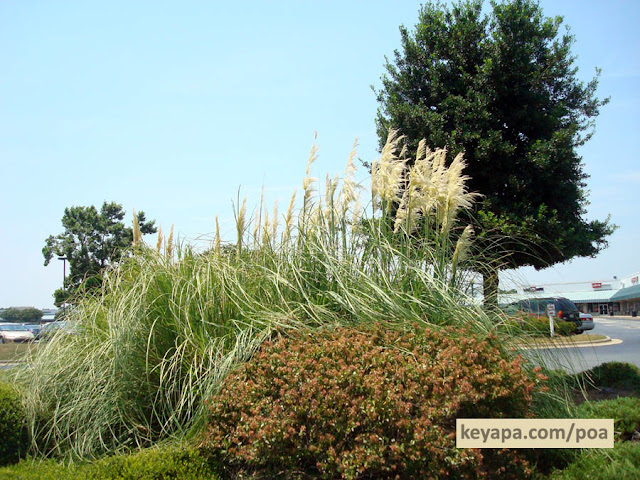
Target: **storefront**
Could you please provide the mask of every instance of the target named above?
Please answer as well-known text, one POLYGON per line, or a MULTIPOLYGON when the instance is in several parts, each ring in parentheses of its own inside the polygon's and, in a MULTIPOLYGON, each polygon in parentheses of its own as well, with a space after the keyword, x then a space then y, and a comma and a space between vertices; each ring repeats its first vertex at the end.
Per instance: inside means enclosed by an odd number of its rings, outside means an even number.
POLYGON ((636 284, 632 286, 621 289, 613 295, 612 300, 619 303, 620 307, 620 314, 626 315, 637 316, 640 309, 640 284, 638 284, 636 279, 636 284))
POLYGON ((621 310, 620 302, 615 300, 613 297, 617 291, 609 290, 607 291, 591 291, 569 292, 564 292, 563 296, 573 301, 581 312, 586 313, 590 313, 594 315, 613 315, 618 314, 621 310))
POLYGON ((506 304, 524 299, 554 297, 564 297, 574 302, 580 311, 584 313, 590 313, 595 316, 612 315, 631 315, 640 316, 640 272, 622 278, 614 277, 610 279, 591 281, 564 283, 529 285, 516 284, 516 288, 499 296, 500 304, 506 304))

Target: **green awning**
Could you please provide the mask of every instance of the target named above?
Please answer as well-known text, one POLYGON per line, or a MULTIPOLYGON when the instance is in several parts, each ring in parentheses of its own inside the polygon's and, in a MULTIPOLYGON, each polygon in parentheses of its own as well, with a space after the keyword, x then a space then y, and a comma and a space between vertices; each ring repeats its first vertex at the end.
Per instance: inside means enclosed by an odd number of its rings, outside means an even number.
POLYGON ((640 285, 636 285, 619 290, 616 294, 612 296, 611 300, 614 301, 626 300, 630 299, 639 298, 640 300, 640 285))

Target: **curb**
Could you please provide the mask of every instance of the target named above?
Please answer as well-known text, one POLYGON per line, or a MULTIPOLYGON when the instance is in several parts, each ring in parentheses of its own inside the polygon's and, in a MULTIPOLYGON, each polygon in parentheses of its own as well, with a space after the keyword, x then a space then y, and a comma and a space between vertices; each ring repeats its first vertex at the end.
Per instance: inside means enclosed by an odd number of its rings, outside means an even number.
POLYGON ((589 340, 558 344, 549 343, 545 345, 539 345, 517 344, 518 348, 529 349, 539 349, 562 348, 571 348, 601 344, 609 343, 613 341, 609 336, 605 336, 605 338, 596 340, 589 340))
POLYGON ((591 341, 575 342, 577 344, 593 344, 606 343, 611 341, 611 338, 607 336, 606 335, 604 339, 595 340, 591 341))

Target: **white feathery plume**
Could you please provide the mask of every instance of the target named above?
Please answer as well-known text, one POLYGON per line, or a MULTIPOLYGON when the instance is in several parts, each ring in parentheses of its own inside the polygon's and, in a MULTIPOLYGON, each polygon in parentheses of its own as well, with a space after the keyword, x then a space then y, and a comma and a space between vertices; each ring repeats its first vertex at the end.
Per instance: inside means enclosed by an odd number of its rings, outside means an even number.
POLYGON ((466 166, 462 152, 455 157, 455 158, 447 170, 444 179, 444 183, 441 202, 439 206, 438 216, 437 220, 443 233, 449 230, 455 219, 461 209, 470 209, 475 201, 480 195, 476 193, 468 193, 466 183, 470 177, 461 174, 466 166))
POLYGON ((464 229, 461 235, 456 243, 456 245, 452 259, 452 265, 456 265, 465 259, 467 255, 469 248, 471 244, 471 240, 473 233, 473 229, 472 225, 467 225, 464 229))
POLYGON ((218 215, 216 215, 215 218, 216 231, 215 231, 214 252, 217 256, 220 256, 221 250, 221 245, 220 230, 218 218, 218 215))
POLYGON ((294 191, 289 204, 285 217, 285 227, 282 238, 282 243, 286 244, 290 238, 293 221, 293 211, 297 192, 294 191))
POLYGON ((160 225, 158 229, 158 234, 156 248, 156 249, 159 254, 162 248, 163 241, 162 226, 160 225))
POLYGON ((171 259, 173 255, 173 240, 174 224, 172 224, 171 227, 169 235, 167 240, 167 244, 166 255, 168 259, 171 259))
POLYGON ((272 215, 271 227, 270 238, 275 242, 278 226, 278 204, 277 199, 274 204, 272 215))
POLYGON ((271 238, 270 234, 271 230, 271 222, 268 211, 265 204, 263 215, 262 228, 262 247, 268 247, 271 243, 271 238))
POLYGON ((325 217, 328 221, 332 221, 335 217, 336 211, 336 206, 335 193, 337 189, 339 182, 338 175, 332 179, 327 172, 326 178, 325 189, 325 206, 324 213, 325 217))
POLYGON ((259 242, 260 228, 261 224, 260 221, 260 217, 259 215, 256 219, 252 216, 251 222, 252 221, 254 225, 252 236, 253 240, 253 244, 256 248, 257 247, 259 242))
POLYGON ((314 138, 314 142, 311 149, 308 160, 307 166, 305 172, 305 176, 303 180, 304 202, 304 208, 306 209, 310 200, 311 196, 313 192, 312 184, 318 180, 311 176, 311 167, 313 163, 317 160, 318 147, 316 143, 317 137, 317 132, 315 132, 314 138))
POLYGON ((361 186, 355 183, 354 177, 357 170, 354 161, 357 152, 358 140, 356 137, 346 165, 343 180, 342 188, 340 196, 340 203, 341 213, 343 217, 348 210, 351 203, 357 200, 361 186))
POLYGON ((463 231, 460 237, 457 242, 451 261, 451 279, 452 283, 455 279, 459 263, 463 261, 466 257, 470 247, 472 243, 473 227, 471 225, 467 225, 463 231))
POLYGON ((244 197, 242 205, 236 214, 234 211, 236 218, 237 242, 237 250, 239 254, 242 250, 242 245, 244 234, 246 227, 246 202, 248 198, 244 197))
POLYGON ((137 247, 141 245, 142 239, 142 235, 141 233, 137 215, 135 209, 133 209, 133 238, 132 245, 133 247, 137 247))
MULTIPOLYGON (((371 181, 372 195, 375 209, 375 202, 379 200, 388 209, 392 203, 401 201, 400 194, 403 186, 405 166, 407 161, 405 157, 397 157, 396 152, 400 141, 404 140, 404 136, 398 136, 397 130, 391 129, 388 135, 387 141, 382 150, 380 159, 372 164, 372 177, 371 181)), ((404 147, 401 154, 407 151, 404 147)))

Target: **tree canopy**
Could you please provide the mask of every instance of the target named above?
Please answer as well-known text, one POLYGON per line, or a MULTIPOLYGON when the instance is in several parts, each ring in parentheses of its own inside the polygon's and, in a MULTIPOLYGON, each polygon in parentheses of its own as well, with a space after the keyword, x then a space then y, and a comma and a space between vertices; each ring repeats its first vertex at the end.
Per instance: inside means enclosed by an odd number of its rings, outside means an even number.
POLYGON ((43 315, 42 311, 33 307, 23 307, 19 308, 15 307, 11 307, 0 311, 0 318, 10 322, 32 322, 39 321, 43 315))
POLYGON ((594 256, 607 245, 606 237, 615 230, 608 220, 585 220, 587 201, 584 170, 578 150, 594 133, 594 120, 608 100, 599 100, 595 95, 600 71, 586 85, 579 80, 571 48, 575 40, 571 34, 560 32, 562 17, 546 18, 538 4, 530 0, 514 0, 492 4, 490 14, 483 13, 481 0, 473 0, 448 7, 438 3, 428 3, 420 9, 418 22, 413 31, 400 27, 402 49, 395 51, 394 62, 386 60, 386 72, 382 77, 382 88, 376 92, 379 106, 376 122, 380 143, 384 145, 389 129, 394 128, 406 135, 409 149, 416 149, 419 139, 426 138, 430 148, 447 147, 452 157, 463 151, 468 165, 464 173, 470 176, 469 189, 484 196, 467 220, 475 226, 479 244, 499 268, 532 265, 538 269, 579 256, 594 256))
MULTIPOLYGON (((51 235, 47 238, 42 252, 45 259, 45 267, 55 256, 66 257, 69 263, 69 272, 62 289, 58 289, 54 294, 56 306, 66 302, 81 290, 90 290, 100 287, 102 283, 102 273, 106 267, 116 264, 126 255, 133 241, 133 228, 125 226, 123 222, 125 214, 121 205, 114 202, 104 202, 100 210, 93 206, 74 206, 65 209, 62 221, 64 232, 55 236, 51 235)), ((156 233, 155 221, 147 221, 144 212, 140 212, 136 215, 141 234, 156 233)))

